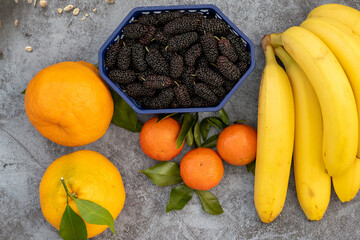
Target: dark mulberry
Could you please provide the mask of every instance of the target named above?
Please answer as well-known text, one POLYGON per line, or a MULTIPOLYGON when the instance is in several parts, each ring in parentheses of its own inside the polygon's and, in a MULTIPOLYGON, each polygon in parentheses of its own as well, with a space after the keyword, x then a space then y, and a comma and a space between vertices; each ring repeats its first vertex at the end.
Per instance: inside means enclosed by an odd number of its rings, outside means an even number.
POLYGON ((147 53, 145 58, 148 65, 151 66, 156 73, 164 75, 169 75, 169 65, 165 59, 157 49, 153 48, 149 49, 148 48, 148 53, 147 53))
POLYGON ((145 78, 144 85, 146 88, 157 89, 162 89, 167 88, 173 85, 173 81, 170 77, 163 75, 150 75, 145 78))
POLYGON ((138 81, 142 82, 146 80, 146 77, 151 75, 155 75, 155 73, 153 69, 152 68, 148 68, 143 72, 139 73, 137 77, 138 77, 138 81))
POLYGON ((130 47, 132 47, 136 42, 136 40, 134 39, 124 37, 122 40, 123 40, 124 44, 130 47))
POLYGON ((127 70, 129 68, 131 61, 131 48, 129 46, 125 45, 124 45, 121 47, 120 48, 118 56, 117 65, 120 70, 127 70))
POLYGON ((224 82, 224 80, 222 76, 209 68, 200 68, 196 70, 195 75, 196 73, 196 78, 203 82, 217 87, 221 86, 224 82))
POLYGON ((197 60, 196 64, 196 68, 205 68, 209 67, 209 64, 205 56, 204 55, 200 56, 197 60))
POLYGON ((222 87, 220 86, 221 87, 217 87, 210 85, 209 86, 210 90, 220 99, 223 99, 226 95, 228 91, 222 87))
POLYGON ((200 12, 187 12, 183 13, 183 16, 186 17, 193 18, 199 20, 203 19, 204 17, 204 15, 200 12))
POLYGON ((111 80, 120 84, 127 84, 135 81, 136 77, 134 72, 131 70, 125 70, 125 71, 117 69, 114 69, 109 71, 108 75, 111 80))
POLYGON ((196 95, 202 98, 208 102, 212 105, 216 105, 219 101, 219 100, 216 95, 212 92, 206 84, 202 83, 197 83, 194 88, 195 92, 196 95))
POLYGON ((177 51, 186 48, 190 46, 198 40, 198 34, 195 32, 187 32, 189 33, 185 33, 178 35, 175 36, 168 41, 168 50, 176 52, 177 51))
POLYGON ((185 64, 189 66, 194 66, 196 62, 196 59, 200 57, 202 52, 202 49, 201 44, 194 44, 196 45, 191 46, 187 52, 185 54, 185 58, 184 56, 185 62, 185 64))
POLYGON ((181 77, 182 74, 184 69, 184 61, 182 56, 175 54, 172 55, 170 62, 170 76, 173 78, 177 78, 181 77))
POLYGON ((250 54, 243 40, 233 32, 230 32, 226 37, 234 47, 238 55, 239 59, 245 62, 249 62, 250 60, 250 54))
POLYGON ((217 39, 211 34, 206 34, 200 37, 200 42, 202 46, 203 51, 207 60, 210 62, 215 63, 217 59, 218 55, 217 39))
POLYGON ((228 58, 224 56, 219 56, 217 62, 217 66, 222 75, 227 79, 231 80, 232 81, 237 81, 239 80, 241 76, 241 72, 240 70, 235 64, 228 60, 228 58))
POLYGON ((188 92, 190 95, 194 95, 194 87, 196 83, 196 77, 194 76, 195 74, 195 68, 193 67, 186 67, 183 73, 182 79, 182 83, 187 87, 188 92))
POLYGON ((167 43, 169 39, 170 38, 161 31, 160 31, 156 32, 156 33, 154 37, 156 41, 164 45, 167 45, 167 43))
POLYGON ((141 37, 147 32, 148 28, 144 25, 137 23, 132 23, 134 24, 129 24, 124 27, 123 29, 123 33, 125 37, 130 38, 139 38, 141 37))
POLYGON ((174 98, 171 104, 171 108, 177 108, 181 107, 180 103, 175 99, 177 98, 174 98))
POLYGON ((158 50, 164 46, 160 46, 162 45, 156 42, 151 42, 151 44, 147 46, 146 46, 149 51, 152 49, 154 49, 158 50))
POLYGON ((227 24, 223 20, 215 18, 211 18, 205 19, 204 17, 201 22, 198 29, 200 32, 211 33, 215 35, 224 35, 229 29, 227 24))
POLYGON ((120 47, 119 41, 111 45, 106 52, 105 55, 104 63, 107 68, 112 68, 116 65, 119 51, 120 47))
POLYGON ((174 53, 173 53, 169 51, 166 51, 168 50, 164 47, 161 47, 160 50, 161 55, 167 60, 165 61, 170 61, 171 58, 174 53))
POLYGON ((227 57, 230 61, 235 62, 237 61, 238 57, 238 56, 235 49, 232 45, 228 39, 222 38, 218 43, 219 51, 220 49, 221 54, 227 57))
POLYGON ((145 25, 150 25, 148 26, 156 25, 158 20, 157 19, 157 15, 153 14, 145 14, 147 15, 143 15, 139 16, 138 21, 138 23, 145 25))
POLYGON ((140 43, 144 45, 149 45, 154 38, 156 32, 156 28, 153 26, 148 26, 148 30, 147 31, 139 40, 140 43))
POLYGON ((196 96, 195 96, 191 98, 192 106, 193 107, 207 107, 211 105, 207 102, 207 101, 200 97, 196 96))
POLYGON ((249 64, 247 62, 241 61, 238 63, 238 68, 240 69, 241 75, 245 74, 245 73, 248 69, 249 68, 249 64))
POLYGON ((170 107, 172 102, 173 102, 174 96, 174 92, 172 88, 166 88, 159 93, 159 95, 145 103, 144 104, 148 107, 154 109, 162 109, 170 107))
POLYGON ((231 91, 236 84, 236 82, 230 81, 225 80, 223 86, 225 89, 225 90, 229 92, 230 91, 231 91))
POLYGON ((132 62, 137 71, 138 71, 142 72, 146 70, 147 66, 147 64, 145 60, 145 50, 143 45, 139 43, 135 43, 131 48, 132 48, 132 62))
POLYGON ((187 17, 182 17, 171 21, 164 26, 164 34, 169 35, 174 35, 187 32, 196 31, 200 22, 200 21, 195 18, 187 17))
POLYGON ((179 11, 172 11, 168 12, 163 12, 157 15, 157 18, 158 24, 165 24, 170 21, 174 20, 176 18, 182 17, 182 13, 179 11))
POLYGON ((134 82, 136 83, 131 83, 127 85, 125 89, 126 89, 126 93, 131 97, 136 98, 140 97, 149 96, 150 97, 155 95, 156 91, 157 90, 146 88, 142 83, 134 82))
POLYGON ((190 107, 191 105, 191 99, 190 95, 187 90, 187 87, 184 85, 179 85, 174 88, 174 93, 177 100, 181 107, 190 107))

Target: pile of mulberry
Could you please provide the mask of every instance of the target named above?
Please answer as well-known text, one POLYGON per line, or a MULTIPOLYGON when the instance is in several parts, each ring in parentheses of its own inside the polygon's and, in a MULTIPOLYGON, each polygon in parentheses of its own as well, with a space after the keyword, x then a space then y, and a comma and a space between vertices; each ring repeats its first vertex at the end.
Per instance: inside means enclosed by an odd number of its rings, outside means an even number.
POLYGON ((109 79, 121 87, 124 93, 136 101, 144 108, 153 109, 176 108, 207 107, 216 106, 232 89, 249 68, 250 64, 250 54, 244 40, 232 31, 226 22, 210 12, 164 11, 141 15, 137 17, 124 27, 118 41, 112 44, 105 53, 104 63, 109 79))

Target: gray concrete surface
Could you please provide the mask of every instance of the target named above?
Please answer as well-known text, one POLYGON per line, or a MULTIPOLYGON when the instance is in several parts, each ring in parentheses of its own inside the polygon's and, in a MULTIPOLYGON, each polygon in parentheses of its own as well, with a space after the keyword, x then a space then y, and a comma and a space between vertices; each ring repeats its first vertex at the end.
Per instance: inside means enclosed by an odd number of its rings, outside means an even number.
MULTIPOLYGON (((0 239, 60 239, 57 231, 46 221, 41 212, 38 194, 39 183, 44 172, 52 161, 65 154, 81 149, 90 149, 100 152, 111 160, 122 174, 127 196, 124 208, 115 222, 115 228, 120 235, 116 238, 109 229, 93 239, 347 239, 360 239, 360 203, 359 196, 349 203, 341 204, 333 191, 329 208, 320 222, 308 222, 299 205, 296 196, 293 174, 291 176, 285 206, 280 216, 271 224, 264 224, 259 221, 253 202, 253 175, 247 172, 245 167, 236 167, 225 164, 225 174, 220 184, 211 191, 219 198, 224 210, 224 214, 217 216, 208 215, 202 211, 199 199, 195 196, 182 211, 164 212, 171 187, 158 187, 137 171, 150 167, 157 162, 144 156, 138 144, 139 134, 132 133, 111 124, 106 134, 99 140, 84 147, 74 148, 60 146, 42 137, 28 121, 24 108, 24 97, 21 93, 26 87, 31 78, 41 69, 55 63, 68 60, 84 60, 96 64, 98 49, 131 9, 137 6, 214 3, 256 44, 256 69, 231 98, 225 107, 231 119, 244 119, 256 128, 258 90, 264 59, 259 43, 264 34, 283 31, 287 28, 303 21, 312 8, 329 1, 302 1, 290 0, 272 1, 268 0, 242 1, 230 0, 226 1, 164 0, 148 1, 144 0, 128 1, 116 0, 114 4, 108 4, 103 0, 82 1, 78 0, 49 1, 47 8, 35 7, 22 0, 16 5, 13 0, 2 0, 0 6, 0 18, 2 25, 0 32, 0 50, 3 54, 0 58, 0 239), (71 3, 82 9, 80 15, 76 17, 69 13, 58 14, 57 9, 71 3), (31 45, 34 50, 30 53, 23 51, 26 45, 31 45), (86 12, 90 15, 86 21, 80 21, 86 12), (20 21, 18 27, 13 26, 16 18, 20 21), (95 15, 91 10, 95 7, 99 10, 95 15)), ((337 1, 359 9, 360 3, 356 1, 337 1)), ((178 162, 189 148, 187 148, 174 160, 178 162)), ((201 118, 215 113, 201 113, 201 118)), ((150 116, 139 116, 143 122, 150 116)))

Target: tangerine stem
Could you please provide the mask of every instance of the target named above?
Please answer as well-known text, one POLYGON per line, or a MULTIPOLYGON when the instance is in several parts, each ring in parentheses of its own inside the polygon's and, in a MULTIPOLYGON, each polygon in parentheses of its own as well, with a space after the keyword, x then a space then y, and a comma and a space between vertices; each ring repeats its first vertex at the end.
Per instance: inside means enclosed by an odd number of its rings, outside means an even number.
POLYGON ((66 185, 63 177, 60 178, 62 179, 60 179, 68 196, 72 199, 75 200, 76 197, 77 199, 77 195, 74 191, 74 193, 69 193, 69 191, 66 185))

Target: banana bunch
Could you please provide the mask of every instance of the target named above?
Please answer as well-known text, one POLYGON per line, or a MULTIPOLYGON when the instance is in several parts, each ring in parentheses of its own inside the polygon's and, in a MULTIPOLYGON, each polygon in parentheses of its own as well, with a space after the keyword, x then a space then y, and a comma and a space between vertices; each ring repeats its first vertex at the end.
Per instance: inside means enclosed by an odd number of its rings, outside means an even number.
POLYGON ((282 33, 266 35, 262 41, 266 62, 260 85, 258 111, 258 135, 257 158, 255 172, 254 201, 260 219, 264 222, 271 222, 281 213, 285 201, 292 157, 294 162, 294 171, 297 195, 301 207, 309 220, 320 220, 324 214, 330 201, 331 180, 338 198, 343 202, 353 200, 360 188, 360 119, 358 115, 360 108, 360 11, 340 4, 325 4, 312 10, 307 19, 298 26, 291 27, 282 33), (286 74, 280 74, 282 68, 276 63, 275 55, 282 61, 286 74))

